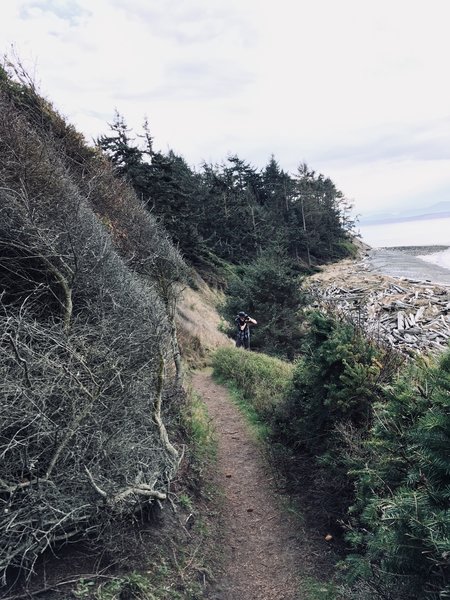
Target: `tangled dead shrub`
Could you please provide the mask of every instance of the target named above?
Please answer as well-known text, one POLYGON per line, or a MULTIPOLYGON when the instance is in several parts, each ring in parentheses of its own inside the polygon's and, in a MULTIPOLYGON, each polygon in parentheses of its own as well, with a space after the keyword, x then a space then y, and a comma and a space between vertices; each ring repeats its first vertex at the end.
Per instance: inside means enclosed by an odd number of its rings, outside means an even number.
MULTIPOLYGON (((132 514, 146 503, 166 498, 168 484, 178 465, 179 453, 169 440, 164 421, 164 400, 182 395, 171 365, 175 357, 173 310, 177 288, 184 277, 184 262, 151 218, 145 217, 133 193, 121 183, 118 188, 104 162, 88 151, 83 154, 84 166, 73 167, 73 157, 66 152, 64 144, 39 116, 39 101, 31 110, 24 110, 20 86, 15 88, 8 79, 0 78, 0 325, 0 392, 2 399, 0 425, 0 576, 5 584, 9 567, 31 569, 38 556, 49 546, 75 538, 101 539, 110 524, 132 514)), ((69 133, 71 151, 82 142, 69 133)))

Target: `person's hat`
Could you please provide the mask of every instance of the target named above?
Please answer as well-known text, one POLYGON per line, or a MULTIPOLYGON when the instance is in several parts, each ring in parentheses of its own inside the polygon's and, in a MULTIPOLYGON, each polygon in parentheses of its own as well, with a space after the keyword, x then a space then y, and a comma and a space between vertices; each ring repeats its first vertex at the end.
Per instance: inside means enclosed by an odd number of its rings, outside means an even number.
POLYGON ((245 317, 247 316, 245 312, 244 311, 240 311, 238 314, 239 317, 245 317))

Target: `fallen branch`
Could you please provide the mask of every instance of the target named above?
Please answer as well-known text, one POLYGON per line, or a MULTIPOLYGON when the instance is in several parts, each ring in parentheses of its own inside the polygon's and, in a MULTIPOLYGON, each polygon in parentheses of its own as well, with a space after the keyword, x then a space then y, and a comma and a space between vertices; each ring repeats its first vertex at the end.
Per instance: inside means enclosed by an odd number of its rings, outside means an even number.
POLYGON ((83 580, 87 580, 106 579, 113 580, 118 578, 113 576, 98 574, 79 574, 76 579, 71 579, 63 580, 52 585, 44 588, 40 588, 36 590, 28 590, 21 594, 6 597, 1 600, 20 600, 35 596, 51 591, 55 590, 60 587, 67 585, 75 584, 83 580))
POLYGON ((166 429, 161 417, 162 395, 163 391, 165 362, 163 357, 161 354, 158 372, 157 387, 155 399, 154 403, 153 418, 158 427, 160 439, 163 445, 166 450, 178 464, 179 460, 179 456, 178 452, 170 442, 166 429))

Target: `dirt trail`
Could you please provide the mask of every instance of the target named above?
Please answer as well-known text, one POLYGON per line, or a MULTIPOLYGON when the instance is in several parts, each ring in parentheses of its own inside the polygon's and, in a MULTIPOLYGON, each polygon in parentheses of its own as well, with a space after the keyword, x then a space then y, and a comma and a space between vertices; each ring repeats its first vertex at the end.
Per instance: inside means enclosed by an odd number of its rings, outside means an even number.
POLYGON ((224 541, 227 558, 226 572, 216 591, 210 596, 211 600, 293 600, 299 598, 296 576, 300 566, 294 531, 278 506, 276 497, 271 488, 269 469, 265 465, 259 448, 237 407, 233 404, 226 390, 214 382, 209 374, 201 372, 193 375, 193 386, 202 397, 215 424, 218 441, 218 482, 224 491, 224 541))

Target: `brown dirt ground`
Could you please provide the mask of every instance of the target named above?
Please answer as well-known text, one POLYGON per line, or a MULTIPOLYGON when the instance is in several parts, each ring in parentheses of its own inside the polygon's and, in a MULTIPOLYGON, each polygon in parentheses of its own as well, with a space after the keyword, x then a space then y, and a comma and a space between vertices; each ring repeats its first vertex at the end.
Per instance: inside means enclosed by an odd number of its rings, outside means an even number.
POLYGON ((286 514, 282 512, 271 482, 270 468, 265 463, 259 446, 238 409, 231 401, 227 392, 223 387, 215 383, 209 373, 204 371, 193 374, 192 385, 202 397, 216 428, 218 443, 217 480, 224 493, 223 505, 225 572, 215 591, 208 596, 212 600, 292 600, 300 598, 298 594, 299 584, 297 578, 301 561, 295 532, 298 527, 292 526, 286 514))

